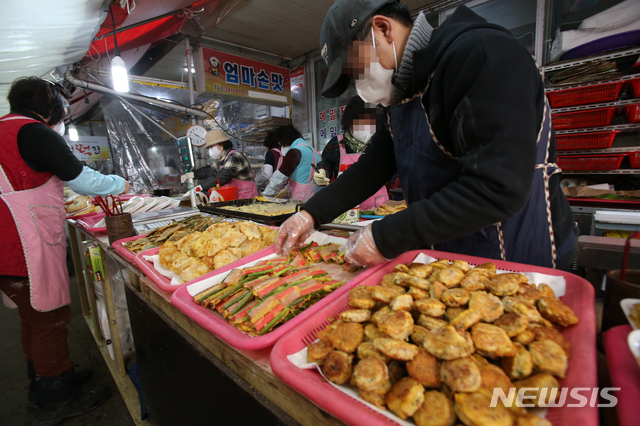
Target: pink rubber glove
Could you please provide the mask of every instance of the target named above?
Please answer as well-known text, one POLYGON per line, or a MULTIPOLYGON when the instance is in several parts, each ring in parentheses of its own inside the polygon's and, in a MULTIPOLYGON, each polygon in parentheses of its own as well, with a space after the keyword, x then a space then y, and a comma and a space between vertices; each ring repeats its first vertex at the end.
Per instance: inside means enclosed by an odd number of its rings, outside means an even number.
POLYGON ((300 211, 285 221, 281 226, 275 244, 275 250, 278 255, 288 255, 293 248, 302 247, 305 241, 314 230, 314 220, 308 212, 304 211, 300 211))
POLYGON ((367 225, 367 226, 351 235, 346 244, 345 260, 348 262, 357 266, 372 266, 389 261, 380 252, 377 248, 375 243, 371 229, 371 224, 367 225))

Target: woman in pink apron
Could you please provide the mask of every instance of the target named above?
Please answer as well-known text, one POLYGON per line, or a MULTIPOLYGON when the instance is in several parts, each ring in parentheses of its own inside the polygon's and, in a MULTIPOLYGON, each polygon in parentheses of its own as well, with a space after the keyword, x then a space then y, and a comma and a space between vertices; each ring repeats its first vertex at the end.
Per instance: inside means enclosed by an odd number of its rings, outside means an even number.
POLYGON ((260 171, 256 176, 255 181, 258 191, 263 191, 265 188, 274 172, 280 169, 284 156, 276 139, 275 138, 274 132, 269 132, 263 144, 268 150, 265 154, 265 161, 260 171))
MULTIPOLYGON (((318 188, 324 187, 350 166, 357 161, 375 132, 376 126, 376 112, 375 107, 368 107, 360 97, 356 96, 349 101, 344 110, 341 120, 345 135, 339 135, 331 139, 324 148, 322 155, 322 161, 318 166, 318 170, 314 175, 314 180, 318 188)), ((358 205, 361 211, 373 210, 385 203, 389 199, 386 187, 382 187, 372 196, 358 205)))
POLYGON ((4 234, 0 241, 0 286, 5 304, 18 309, 21 320, 22 344, 27 363, 27 375, 30 381, 28 398, 32 408, 36 409, 35 424, 57 424, 66 418, 89 412, 108 397, 107 389, 101 386, 78 388, 92 377, 89 370, 74 370, 74 363, 70 360, 66 326, 71 317, 70 308, 69 278, 66 266, 66 242, 64 223, 66 214, 63 196, 64 180, 74 192, 89 195, 119 194, 128 190, 128 182, 117 176, 104 176, 82 165, 69 149, 65 141, 50 125, 60 128, 68 104, 63 96, 64 88, 36 77, 18 79, 12 84, 8 98, 12 113, 0 118, 0 228, 4 234))
POLYGON ((253 172, 249 161, 243 153, 233 149, 233 145, 228 134, 222 130, 218 129, 213 129, 206 134, 204 147, 207 149, 207 154, 215 160, 213 165, 194 170, 194 177, 197 179, 206 179, 200 184, 198 188, 206 193, 210 189, 218 185, 225 186, 232 186, 238 188, 238 199, 257 197, 258 193, 254 179, 255 175, 253 172))

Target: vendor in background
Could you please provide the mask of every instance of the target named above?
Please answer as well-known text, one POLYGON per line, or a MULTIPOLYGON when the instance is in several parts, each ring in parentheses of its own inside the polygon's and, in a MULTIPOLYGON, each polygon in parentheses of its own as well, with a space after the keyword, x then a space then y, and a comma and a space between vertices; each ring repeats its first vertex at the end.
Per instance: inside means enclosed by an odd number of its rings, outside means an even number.
POLYGON ((267 149, 265 156, 264 164, 255 179, 255 181, 258 191, 264 191, 265 188, 274 172, 280 169, 283 160, 283 156, 278 143, 273 132, 268 132, 263 144, 267 149))
MULTIPOLYGON (((221 186, 228 185, 238 187, 238 199, 257 197, 258 194, 254 180, 255 175, 253 172, 249 161, 245 155, 239 151, 233 149, 233 145, 228 134, 220 129, 215 129, 208 132, 205 137, 205 143, 204 147, 207 151, 207 156, 213 159, 212 164, 193 171, 195 179, 205 179, 195 190, 206 192, 210 189, 215 187, 219 184, 221 186)), ((184 175, 182 180, 184 183, 184 175)))
POLYGON ((578 253, 577 233, 570 206, 559 186, 560 170, 556 163, 556 142, 545 94, 545 84, 530 53, 508 30, 488 22, 465 6, 460 6, 434 30, 422 12, 413 20, 408 9, 395 0, 336 0, 327 13, 321 30, 320 47, 324 61, 330 68, 321 94, 327 97, 339 97, 353 80, 362 100, 387 107, 389 128, 381 129, 374 135, 363 156, 333 183, 318 193, 281 226, 275 249, 279 255, 302 243, 308 233, 368 198, 398 171, 408 208, 375 222, 352 235, 347 243, 346 260, 357 265, 379 264, 410 250, 433 247, 437 250, 555 268, 570 271, 578 253))
POLYGON ((130 184, 121 177, 113 175, 105 176, 83 165, 73 154, 62 136, 64 129, 63 119, 68 106, 62 87, 37 77, 14 80, 8 95, 11 113, 0 119, 0 225, 3 234, 0 240, 0 289, 16 305, 21 319, 22 345, 27 364, 28 398, 31 407, 36 409, 34 425, 61 423, 64 419, 91 411, 108 398, 108 389, 102 385, 80 387, 93 376, 90 370, 76 370, 69 354, 67 323, 71 319, 69 277, 66 266, 65 205, 63 198, 64 182, 78 194, 95 196, 111 194, 116 195, 128 192, 130 184))
POLYGON ((291 199, 298 201, 305 201, 312 197, 314 193, 314 167, 321 159, 321 155, 306 142, 302 137, 301 133, 292 125, 286 125, 278 128, 274 134, 276 139, 282 148, 282 153, 284 157, 282 164, 279 170, 273 173, 263 195, 273 197, 277 195, 289 184, 291 199))
MULTIPOLYGON (((355 96, 346 104, 341 120, 345 135, 339 135, 329 140, 322 153, 322 160, 318 165, 319 171, 314 174, 314 181, 318 187, 324 187, 340 173, 341 169, 346 169, 358 160, 376 130, 376 109, 373 105, 367 106, 359 96, 355 96)), ((384 185, 373 196, 359 204, 360 211, 374 210, 389 200, 387 189, 384 185)))

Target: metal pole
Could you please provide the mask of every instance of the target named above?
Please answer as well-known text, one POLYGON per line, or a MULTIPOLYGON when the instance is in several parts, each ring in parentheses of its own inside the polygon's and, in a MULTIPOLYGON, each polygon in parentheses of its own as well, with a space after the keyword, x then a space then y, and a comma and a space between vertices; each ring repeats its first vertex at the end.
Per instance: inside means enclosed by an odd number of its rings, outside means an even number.
MULTIPOLYGON (((192 60, 191 47, 190 43, 190 39, 187 35, 185 38, 186 57, 188 72, 188 83, 189 97, 190 105, 193 105, 195 103, 195 99, 193 91, 193 79, 192 60)), ((195 125, 197 120, 193 116, 192 120, 192 124, 195 125)))
POLYGON ((544 55, 544 42, 546 17, 545 10, 546 4, 546 0, 537 0, 536 19, 535 23, 535 27, 534 56, 539 67, 543 65, 544 55))

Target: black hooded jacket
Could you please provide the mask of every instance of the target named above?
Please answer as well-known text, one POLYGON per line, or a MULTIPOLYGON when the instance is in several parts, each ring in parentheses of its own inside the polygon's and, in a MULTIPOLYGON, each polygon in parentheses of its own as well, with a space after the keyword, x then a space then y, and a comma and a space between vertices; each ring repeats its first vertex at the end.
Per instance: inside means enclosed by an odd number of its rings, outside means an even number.
MULTIPOLYGON (((489 23, 462 5, 440 26, 433 32, 429 46, 414 53, 412 86, 407 88, 409 96, 421 93, 426 89, 429 77, 433 77, 422 101, 435 135, 444 147, 459 159, 460 178, 429 198, 411 204, 409 208, 374 223, 372 229, 377 247, 386 258, 393 258, 406 251, 427 247, 472 233, 511 217, 525 205, 533 179, 537 140, 544 113, 545 95, 543 80, 531 55, 506 29, 489 23)), ((359 161, 348 169, 338 180, 315 196, 302 207, 313 216, 317 225, 327 222, 370 196, 396 172, 394 145, 390 133, 385 130, 377 133, 359 161)), ((551 211, 557 248, 568 238, 574 227, 571 209, 559 186, 559 176, 554 174, 550 181, 551 211)), ((555 163, 555 137, 552 132, 549 163, 555 163)))

